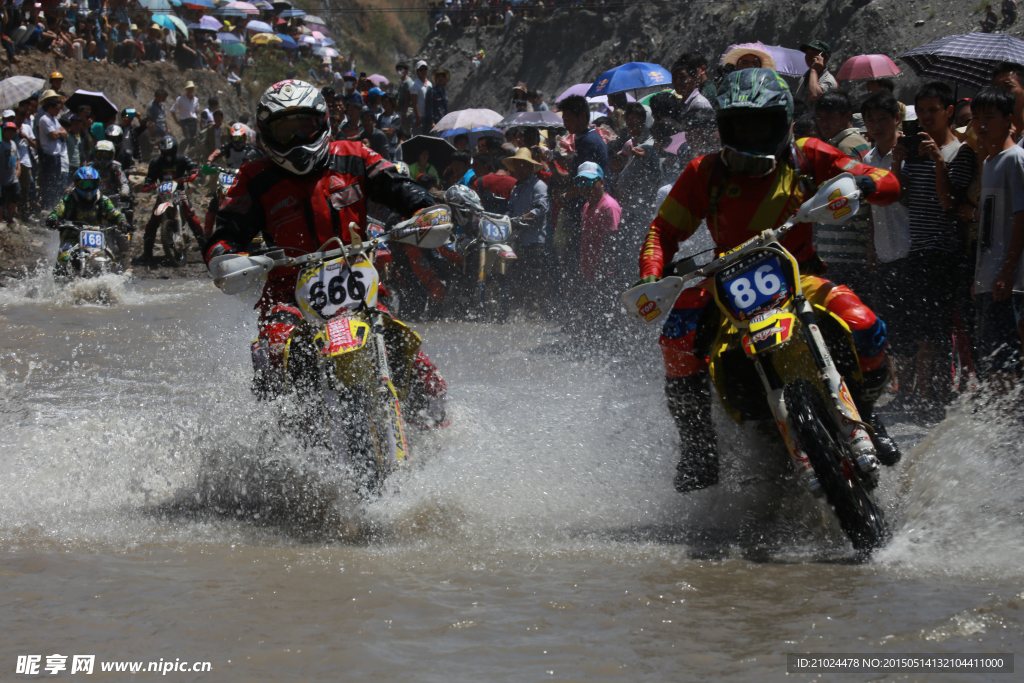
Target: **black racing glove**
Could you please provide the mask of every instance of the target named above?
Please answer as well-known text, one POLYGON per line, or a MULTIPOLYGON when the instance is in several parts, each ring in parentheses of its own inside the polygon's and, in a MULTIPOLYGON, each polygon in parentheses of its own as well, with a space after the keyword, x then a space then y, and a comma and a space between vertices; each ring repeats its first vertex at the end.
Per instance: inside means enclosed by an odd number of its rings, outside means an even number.
POLYGON ((54 217, 47 217, 45 223, 47 227, 51 229, 55 229, 58 227, 59 223, 58 219, 54 217))
POLYGON ((854 177, 858 188, 862 192, 865 198, 873 194, 877 191, 877 186, 874 180, 870 176, 864 175, 859 175, 854 177))

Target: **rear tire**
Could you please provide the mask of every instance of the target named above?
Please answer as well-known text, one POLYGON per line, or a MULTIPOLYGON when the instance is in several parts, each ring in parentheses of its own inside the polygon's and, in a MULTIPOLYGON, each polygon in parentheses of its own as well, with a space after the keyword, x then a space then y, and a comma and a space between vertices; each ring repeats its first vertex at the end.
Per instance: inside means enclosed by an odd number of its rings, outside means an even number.
POLYGON ((787 408, 800 442, 804 447, 821 486, 842 527, 855 549, 861 552, 868 552, 885 544, 889 536, 883 513, 860 480, 836 433, 832 418, 817 388, 809 380, 798 380, 785 387, 784 393, 787 408))
POLYGON ((178 267, 184 266, 186 261, 187 245, 185 241, 185 236, 180 221, 173 219, 165 219, 162 226, 161 237, 161 243, 163 247, 165 256, 173 266, 178 267))

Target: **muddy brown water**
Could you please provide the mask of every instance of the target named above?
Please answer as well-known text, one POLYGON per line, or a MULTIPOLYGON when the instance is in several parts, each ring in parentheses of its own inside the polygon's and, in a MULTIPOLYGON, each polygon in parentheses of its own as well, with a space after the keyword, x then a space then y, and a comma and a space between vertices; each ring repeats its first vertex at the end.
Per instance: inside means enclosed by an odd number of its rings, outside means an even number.
MULTIPOLYGON (((960 409, 931 432, 907 423, 893 427, 907 450, 905 461, 885 474, 881 495, 895 533, 890 546, 861 563, 817 502, 796 491, 763 433, 731 426, 718 414, 725 471, 722 486, 684 497, 670 487, 678 446, 661 391, 654 341, 640 336, 631 361, 593 360, 568 350, 553 326, 530 320, 499 326, 454 323, 417 326, 450 385, 452 426, 412 437, 417 462, 394 477, 381 498, 362 504, 331 496, 343 484, 328 467, 258 476, 245 469, 254 460, 313 462, 316 456, 274 438, 273 409, 256 404, 248 392, 252 302, 223 296, 207 280, 105 280, 68 291, 39 276, 0 291, 0 681, 15 681, 18 655, 96 655, 96 678, 119 679, 131 674, 100 672, 100 661, 209 661, 211 673, 170 672, 166 680, 269 681, 289 680, 552 681, 784 680, 787 652, 1020 652, 1024 605, 1020 433, 999 413, 978 417, 960 409), (276 514, 256 518, 251 498, 278 499, 276 514), (92 303, 101 288, 110 304, 92 303)), ((872 680, 1010 680, 1013 675, 890 674, 872 680)))

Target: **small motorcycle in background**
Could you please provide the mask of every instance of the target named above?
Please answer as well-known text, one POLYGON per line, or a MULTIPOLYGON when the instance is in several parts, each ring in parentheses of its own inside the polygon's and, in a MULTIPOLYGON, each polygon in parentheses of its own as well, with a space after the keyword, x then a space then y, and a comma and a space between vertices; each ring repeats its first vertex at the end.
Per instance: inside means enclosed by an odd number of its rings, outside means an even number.
MULTIPOLYGON (((117 228, 92 226, 79 221, 62 222, 58 227, 62 240, 54 270, 54 277, 61 280, 69 280, 77 278, 91 278, 123 271, 118 254, 117 228)), ((127 242, 131 235, 124 235, 127 242)))
POLYGON ((183 218, 180 205, 183 201, 187 201, 186 188, 190 178, 178 178, 180 179, 160 181, 156 186, 157 200, 154 214, 162 219, 159 231, 160 242, 164 251, 165 258, 169 260, 173 266, 180 267, 185 265, 189 240, 188 233, 183 224, 183 218))

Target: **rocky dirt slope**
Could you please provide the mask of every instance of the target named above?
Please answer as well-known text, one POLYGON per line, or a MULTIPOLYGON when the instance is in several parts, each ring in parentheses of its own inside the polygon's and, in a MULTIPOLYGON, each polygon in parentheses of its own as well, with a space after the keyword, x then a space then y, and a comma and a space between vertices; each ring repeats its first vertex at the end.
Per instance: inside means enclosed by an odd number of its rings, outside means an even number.
MULTIPOLYGON (((542 19, 517 19, 506 34, 501 27, 454 29, 447 34, 431 33, 416 56, 453 72, 449 94, 452 108, 485 107, 507 114, 509 88, 520 80, 552 97, 573 84, 592 81, 605 70, 628 61, 648 61, 668 66, 683 52, 700 49, 714 64, 729 44, 759 40, 767 44, 796 48, 810 38, 827 41, 835 51, 829 65, 836 71, 847 58, 858 54, 881 53, 893 56, 944 35, 976 31, 984 5, 946 0, 880 0, 852 3, 830 0, 763 0, 752 2, 733 1, 679 0, 665 3, 640 3, 602 16, 585 10, 542 19), (475 71, 470 68, 470 56, 482 48, 487 54, 482 66, 475 71)), ((897 95, 909 99, 918 82, 913 77, 900 79, 897 95)), ((1006 31, 1018 36, 1024 33, 1024 19, 1006 31)))

